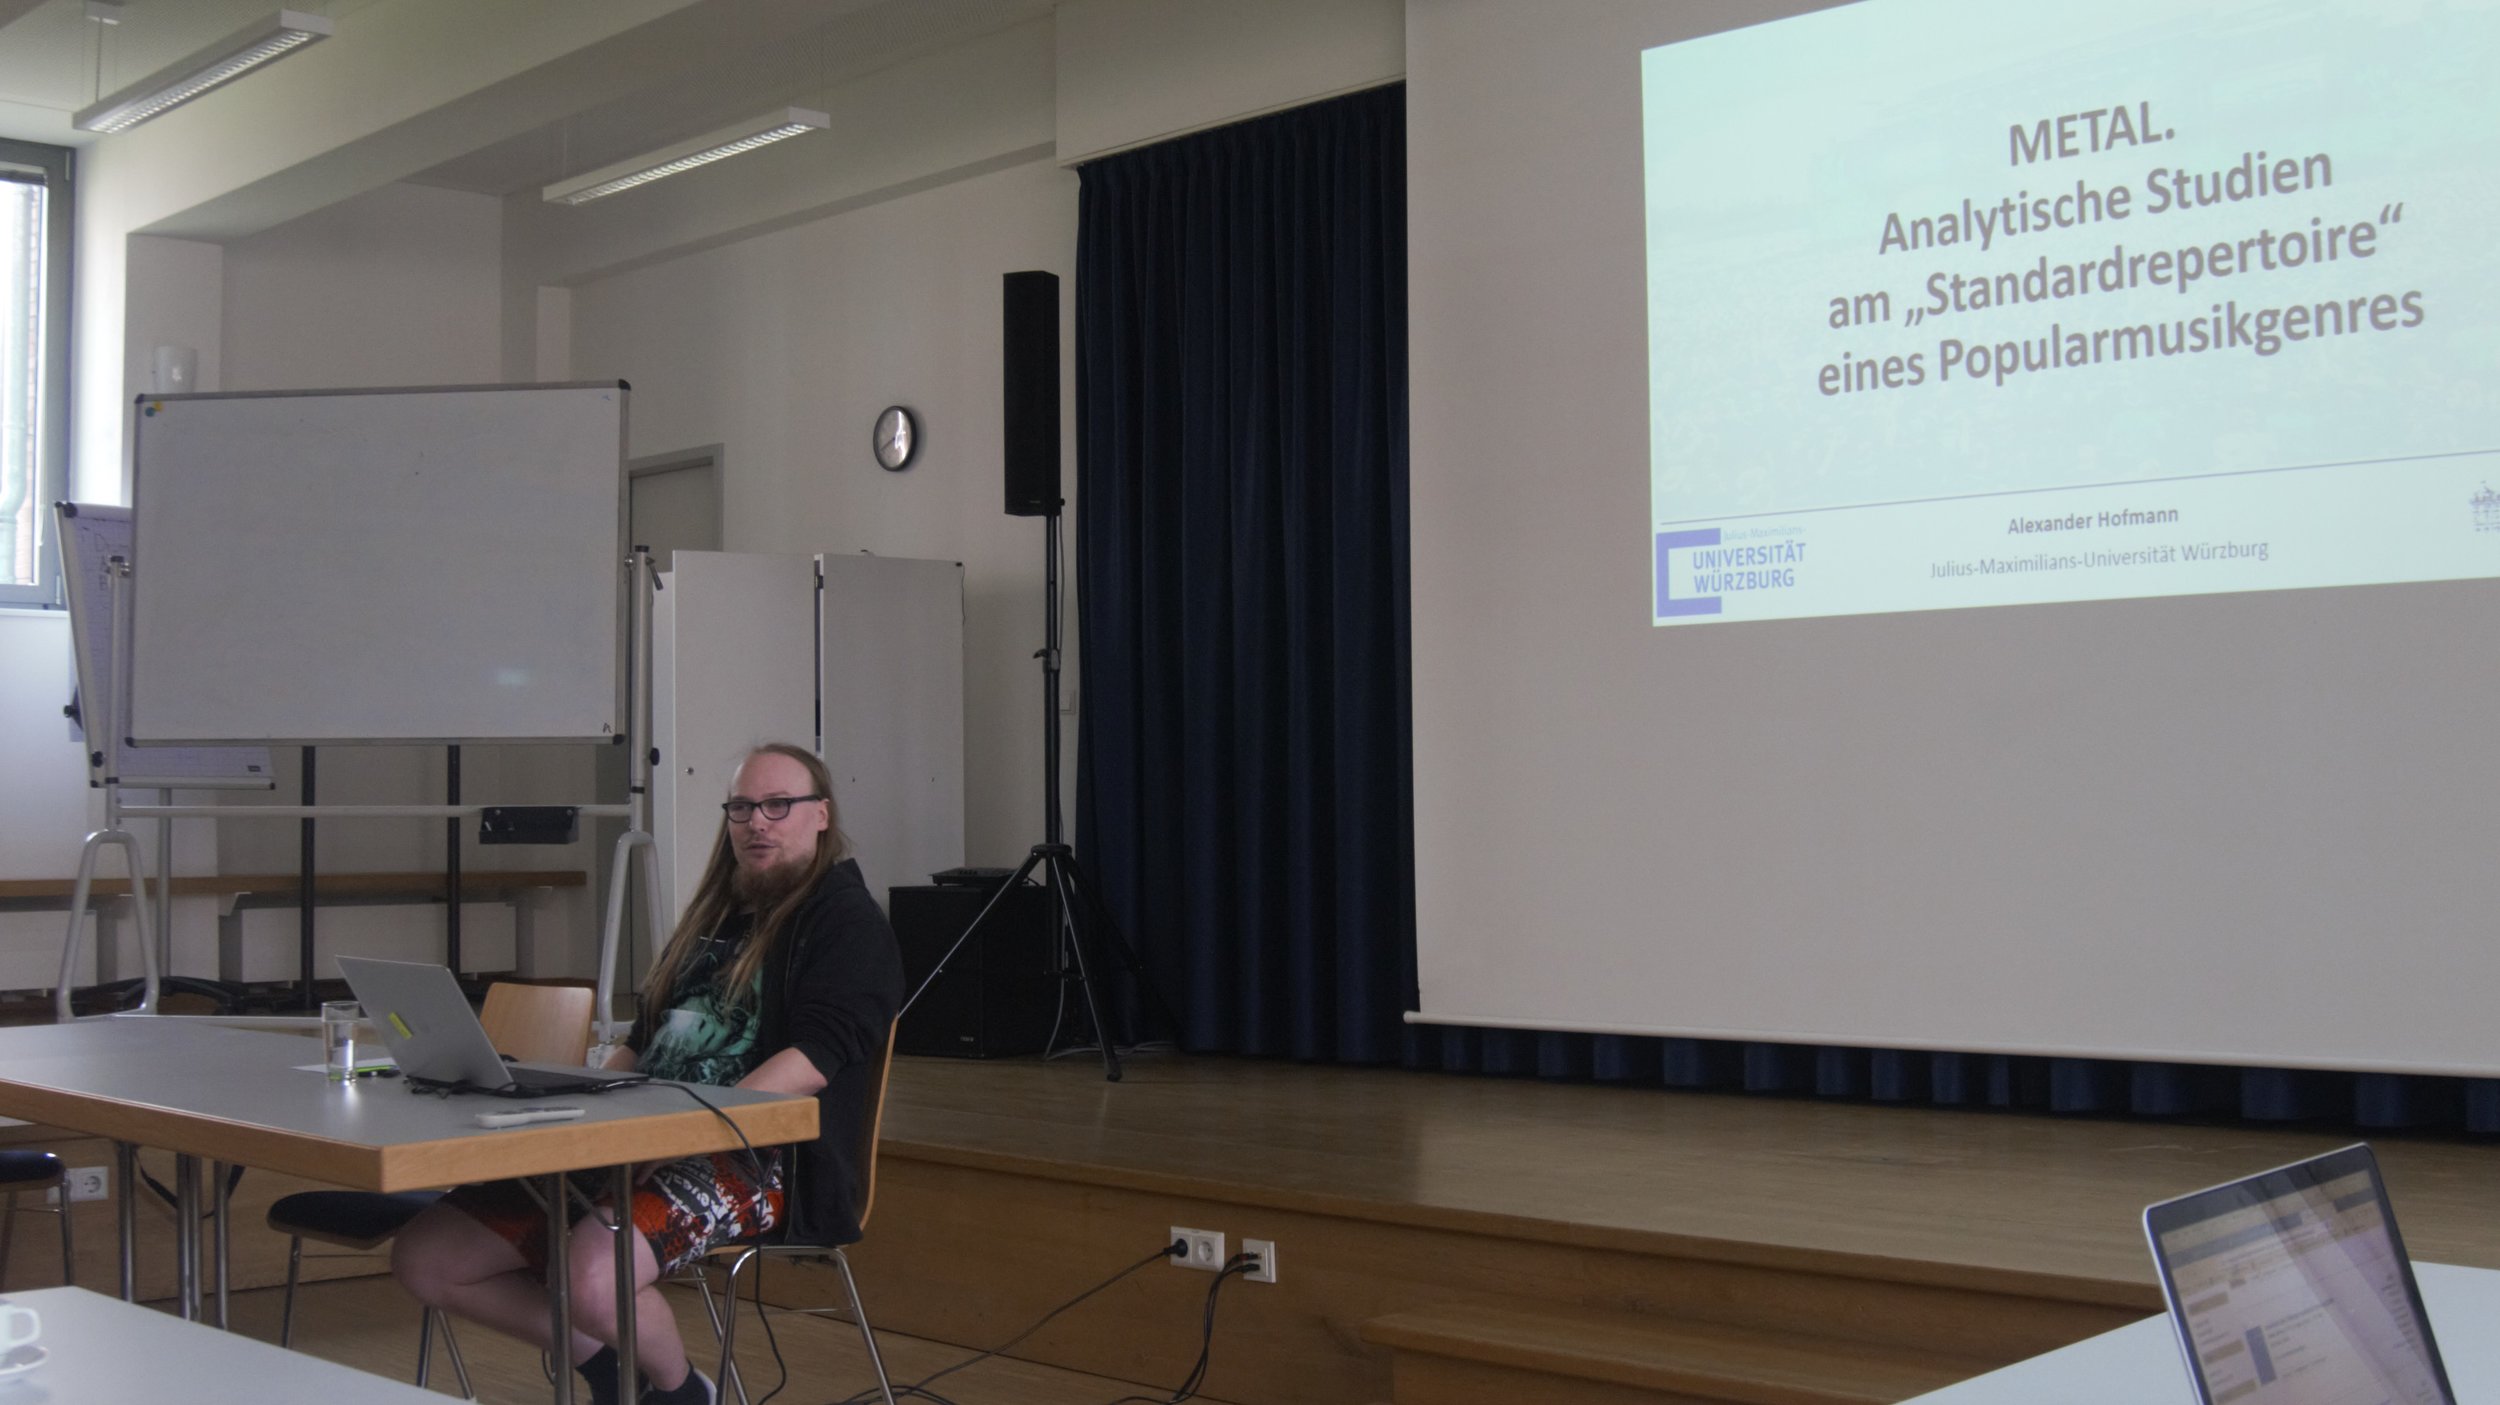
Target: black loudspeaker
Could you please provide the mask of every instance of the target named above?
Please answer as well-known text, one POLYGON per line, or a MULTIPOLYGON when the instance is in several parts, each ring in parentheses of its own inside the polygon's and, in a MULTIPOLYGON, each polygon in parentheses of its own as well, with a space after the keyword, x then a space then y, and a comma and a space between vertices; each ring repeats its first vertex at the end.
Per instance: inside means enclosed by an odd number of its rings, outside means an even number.
POLYGON ((1003 274, 1003 425, 1005 513, 1018 516, 1056 516, 1061 508, 1058 275, 1043 270, 1003 274))
MULTIPOLYGON (((1051 906, 1047 889, 1027 883, 1012 891, 899 1023, 895 1044, 899 1053, 987 1059, 1043 1052, 1056 1014, 1059 983, 1052 971, 1051 906)), ((906 994, 917 988, 979 913, 994 889, 987 886, 899 886, 889 890, 889 914, 900 945, 906 994)))

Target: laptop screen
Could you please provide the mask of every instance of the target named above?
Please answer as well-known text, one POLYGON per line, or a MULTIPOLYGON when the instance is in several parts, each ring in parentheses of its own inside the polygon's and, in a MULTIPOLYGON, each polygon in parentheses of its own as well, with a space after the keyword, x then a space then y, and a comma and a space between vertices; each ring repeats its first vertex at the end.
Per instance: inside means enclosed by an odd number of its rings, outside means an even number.
POLYGON ((2449 1385, 2372 1153, 2356 1146, 2150 1207, 2144 1219, 2188 1369, 2208 1405, 2454 1405, 2449 1385))

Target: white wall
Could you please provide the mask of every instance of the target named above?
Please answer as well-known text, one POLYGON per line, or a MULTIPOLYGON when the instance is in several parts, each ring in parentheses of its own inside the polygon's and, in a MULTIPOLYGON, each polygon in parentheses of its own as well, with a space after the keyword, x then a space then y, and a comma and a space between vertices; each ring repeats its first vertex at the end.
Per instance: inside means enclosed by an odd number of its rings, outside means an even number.
POLYGON ((500 203, 489 197, 404 184, 388 186, 225 246, 222 390, 259 390, 489 383, 499 379, 500 203))
MULTIPOLYGON (((1073 281, 1076 176, 1041 161, 885 202, 576 288, 573 374, 596 380, 619 375, 635 385, 634 444, 638 456, 715 442, 724 445, 726 549, 778 553, 852 552, 957 560, 966 564, 966 745, 968 862, 1009 864, 1042 835, 1040 673, 1030 654, 1041 644, 1043 522, 1003 515, 1000 452, 999 274, 1015 269, 1048 268, 1073 281), (879 408, 907 403, 921 415, 927 448, 909 471, 884 472, 869 455, 869 429, 879 408)), ((1072 312, 1063 307, 1063 379, 1071 379, 1072 312)))
MULTIPOLYGON (((136 394, 154 390, 154 352, 160 345, 188 349, 195 358, 194 392, 220 388, 222 372, 222 323, 224 299, 224 246, 215 243, 133 235, 127 246, 128 299, 123 360, 124 383, 136 394)), ((129 413, 127 398, 121 411, 126 420, 129 413)))

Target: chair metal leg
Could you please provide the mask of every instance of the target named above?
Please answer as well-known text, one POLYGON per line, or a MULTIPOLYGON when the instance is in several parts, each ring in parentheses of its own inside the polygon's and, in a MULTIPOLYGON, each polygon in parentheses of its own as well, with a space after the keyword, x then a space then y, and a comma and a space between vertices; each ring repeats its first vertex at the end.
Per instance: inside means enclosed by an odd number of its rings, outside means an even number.
POLYGON ((75 1286, 75 1261, 71 1209, 66 1182, 60 1189, 57 1211, 60 1217, 63 1264, 63 1286, 75 1286))
POLYGON ((290 1236, 290 1243, 287 1272, 282 1301, 281 1329, 279 1345, 283 1348, 291 1348, 292 1322, 300 1273, 303 1240, 300 1236, 290 1236))
POLYGON ((830 1254, 843 1279, 853 1318, 859 1330, 886 1405, 896 1405, 896 1399, 846 1256, 837 1246, 830 1254))
MULTIPOLYGON (((728 1338, 721 1306, 710 1286, 707 1266, 699 1259, 693 1266, 693 1281, 716 1339, 726 1345, 728 1338)), ((748 1405, 743 1379, 734 1371, 734 1362, 730 1364, 718 1378, 717 1384, 736 1393, 742 1405, 748 1405)), ((728 1305, 729 1313, 735 1314, 734 1286, 728 1305)))
POLYGON ((124 1302, 136 1303, 136 1272, 135 1261, 137 1234, 136 1220, 137 1148, 133 1143, 117 1141, 115 1190, 118 1237, 117 1259, 119 1295, 124 1302))
POLYGON ((212 1268, 215 1299, 215 1323, 220 1330, 228 1330, 231 1292, 229 1215, 228 1211, 235 1168, 221 1161, 213 1164, 213 1195, 215 1218, 212 1234, 212 1268))
POLYGON ((727 1279, 720 1337, 722 1356, 718 1384, 735 1390, 741 1405, 751 1405, 734 1357, 734 1341, 737 1318, 737 1290, 740 1276, 749 1263, 758 1257, 760 1249, 748 1248, 732 1260, 727 1279))
POLYGON ((709 1285, 708 1271, 699 1259, 693 1266, 693 1279, 716 1339, 722 1334, 722 1318, 713 1293, 709 1285))
POLYGON ((459 1347, 451 1316, 438 1309, 429 1309, 427 1314, 438 1322, 444 1348, 454 1371, 463 1398, 475 1400, 476 1394, 459 1347))
POLYGON ((426 1388, 429 1382, 432 1352, 432 1343, 436 1314, 431 1307, 421 1310, 420 1327, 413 1383, 420 1389, 426 1388))

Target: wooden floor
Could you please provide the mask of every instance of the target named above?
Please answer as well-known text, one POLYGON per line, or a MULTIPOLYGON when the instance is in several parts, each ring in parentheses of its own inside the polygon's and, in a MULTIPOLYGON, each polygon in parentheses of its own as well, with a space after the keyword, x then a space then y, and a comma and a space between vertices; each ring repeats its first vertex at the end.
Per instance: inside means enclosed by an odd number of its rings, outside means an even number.
MULTIPOLYGON (((882 1324, 940 1340, 990 1340, 1181 1225, 1276 1242, 1280 1281, 1227 1294, 1210 1391, 1248 1405, 1470 1405, 1485 1401, 1883 1405, 2136 1321, 2161 1309, 2139 1223, 2145 1204, 2345 1144, 2344 1132, 2098 1120, 1197 1058, 1136 1058, 1116 1086, 1091 1062, 899 1060, 889 1089, 876 1224, 852 1258, 882 1324)), ((2378 1138, 2394 1201, 2417 1258, 2500 1268, 2500 1149, 2461 1140, 2378 1138)), ((1172 1349, 1194 1336, 1200 1276, 1158 1266, 1019 1348, 1030 1359, 1125 1379, 1172 1375, 1172 1349)))
MULTIPOLYGON (((1716 1246, 1739 1258, 1799 1250, 1934 1267, 1967 1282, 1972 1274, 2036 1275, 2100 1285, 2110 1300, 2159 1307, 2138 1217, 2145 1204, 2351 1142, 2350 1133, 2052 1117, 1199 1058, 1141 1057, 1112 1085, 1095 1062, 897 1060, 888 1097, 885 1155, 1167 1190, 1228 1186, 1225 1198, 1306 1208, 1330 1206, 1422 1225, 1495 1221, 1557 1240, 1622 1242, 1626 1236, 1716 1246)), ((2500 1268, 2500 1147, 2463 1140, 2383 1138, 2375 1141, 2408 1244, 2417 1258, 2500 1268)))
MULTIPOLYGON (((386 1276, 332 1281, 304 1291, 299 1301, 295 1348, 355 1368, 403 1380, 412 1376, 418 1315, 413 1302, 386 1276)), ((775 1312, 774 1329, 791 1381, 777 1399, 795 1405, 823 1405, 874 1387, 856 1331, 844 1320, 775 1312)), ((964 1405, 1097 1405, 1131 1393, 1168 1395, 1168 1387, 1126 1382, 995 1357, 937 1382, 931 1388, 964 1405)), ((480 1328, 459 1329, 460 1347, 481 1401, 494 1405, 535 1405, 552 1397, 536 1352, 480 1328)), ((965 1359, 967 1350, 880 1332, 880 1347, 897 1389, 965 1359)), ((740 1362, 752 1396, 760 1400, 780 1376, 750 1306, 740 1328, 740 1362)), ((261 1340, 276 1341, 280 1301, 278 1290, 256 1290, 233 1298, 234 1329, 261 1340)), ((691 1292, 671 1291, 686 1340, 701 1353, 712 1339, 700 1305, 691 1292)), ((447 1356, 437 1347, 431 1387, 447 1395, 458 1390, 447 1356)), ((711 1375, 718 1359, 714 1348, 698 1365, 711 1375)))
MULTIPOLYGON (((2067 1118, 1154 1055, 1134 1059, 1116 1086, 1091 1062, 898 1060, 890 1082, 875 1220, 852 1258, 899 1383, 999 1341, 1163 1242, 1175 1224, 1277 1240, 1279 1283, 1225 1289, 1207 1390, 1238 1405, 1466 1405, 1495 1400, 1865 1405, 1900 1399, 2160 1310, 2137 1218, 2144 1204, 2347 1143, 2348 1133, 2067 1118)), ((1123 1395, 1167 1395, 1195 1356, 1210 1276, 1154 1263, 1016 1348, 939 1386, 965 1404, 1097 1405, 1123 1395)), ((2408 1244, 2417 1258, 2500 1269, 2500 1147, 2458 1139, 2375 1137, 2408 1244)), ((405 1378, 417 1314, 387 1278, 310 1287, 298 1343, 338 1361, 405 1378)), ((795 1383, 782 1402, 841 1401, 870 1379, 847 1323, 777 1317, 795 1383)), ((463 1341, 485 1399, 546 1399, 534 1355, 474 1330, 463 1341)), ((823 1276, 778 1268, 767 1284, 779 1302, 826 1301, 823 1276)), ((284 1242, 261 1234, 257 1212, 239 1216, 238 1258, 268 1266, 284 1242)), ((274 1339, 277 1293, 239 1295, 238 1325, 274 1339)), ((774 1371, 760 1335, 742 1331, 742 1353, 759 1396, 774 1371)), ((43 1270, 49 1224, 20 1223, 21 1268, 43 1270)), ((81 1217, 92 1285, 110 1225, 81 1217)), ((709 1335, 690 1296, 678 1304, 691 1341, 709 1335)))

